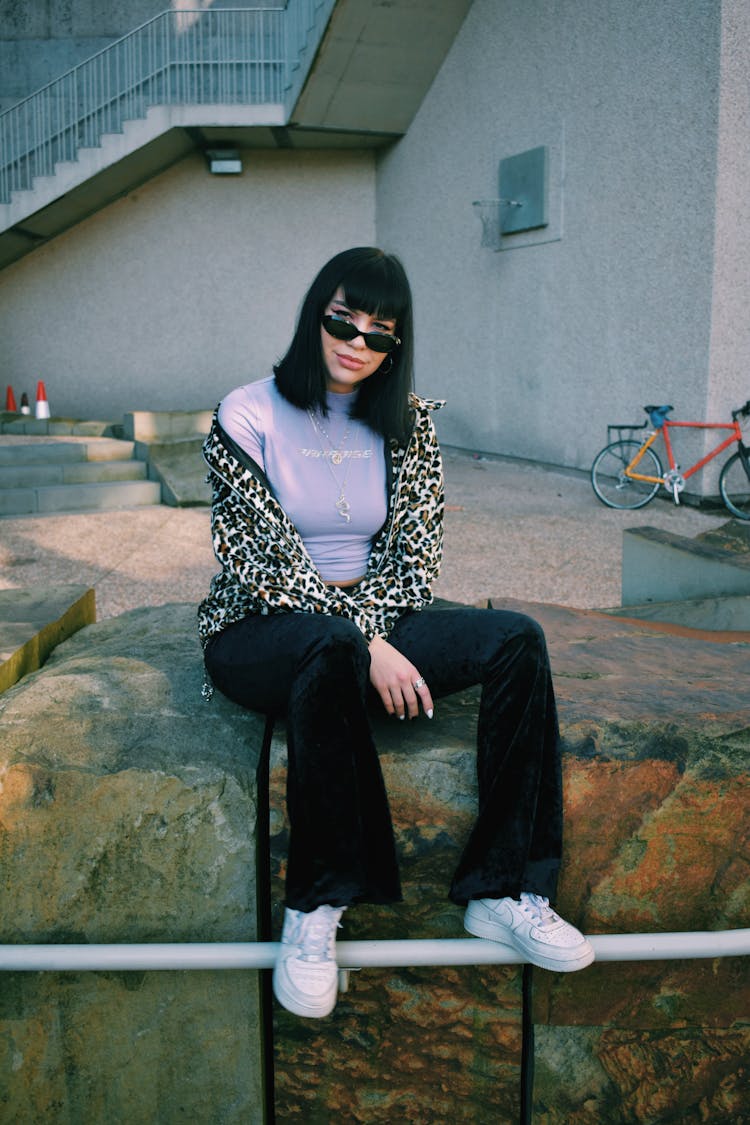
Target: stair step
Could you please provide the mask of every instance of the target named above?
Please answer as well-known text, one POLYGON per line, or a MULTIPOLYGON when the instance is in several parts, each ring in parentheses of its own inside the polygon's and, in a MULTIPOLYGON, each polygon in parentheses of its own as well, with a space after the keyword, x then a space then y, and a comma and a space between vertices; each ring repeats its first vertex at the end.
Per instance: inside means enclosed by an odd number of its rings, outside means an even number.
POLYGON ((24 488, 0 488, 0 516, 8 516, 38 513, 49 514, 78 511, 91 511, 138 507, 161 503, 161 487, 158 482, 146 480, 126 480, 105 482, 53 485, 24 488))
POLYGON ((114 481, 143 480, 147 478, 147 467, 145 462, 130 460, 109 460, 105 461, 87 461, 48 463, 44 464, 0 465, 0 489, 23 488, 34 488, 47 485, 97 483, 114 481))
POLYGON ((135 442, 111 438, 87 438, 74 441, 69 438, 53 440, 48 438, 35 440, 25 437, 5 434, 0 439, 0 466, 14 466, 40 464, 52 464, 78 462, 123 461, 134 457, 135 442))

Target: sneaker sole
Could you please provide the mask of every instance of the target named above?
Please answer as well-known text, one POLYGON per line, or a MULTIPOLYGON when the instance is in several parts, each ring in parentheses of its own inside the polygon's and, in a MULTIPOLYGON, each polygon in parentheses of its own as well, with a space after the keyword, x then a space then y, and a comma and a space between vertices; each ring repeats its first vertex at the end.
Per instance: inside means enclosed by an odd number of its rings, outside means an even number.
POLYGON ((324 1018, 334 1011, 338 996, 338 989, 334 993, 332 1001, 319 1004, 315 1007, 302 1003, 297 995, 287 991, 274 969, 273 978, 273 992, 280 1004, 287 1010, 293 1014, 308 1018, 324 1018))
POLYGON ((595 952, 588 941, 576 956, 568 957, 563 961, 559 961, 527 948, 506 929, 501 929, 503 936, 498 936, 498 925, 475 917, 466 917, 464 921, 464 929, 473 935, 513 949, 519 953, 530 963, 550 971, 561 972, 573 972, 585 968, 595 960, 595 952))

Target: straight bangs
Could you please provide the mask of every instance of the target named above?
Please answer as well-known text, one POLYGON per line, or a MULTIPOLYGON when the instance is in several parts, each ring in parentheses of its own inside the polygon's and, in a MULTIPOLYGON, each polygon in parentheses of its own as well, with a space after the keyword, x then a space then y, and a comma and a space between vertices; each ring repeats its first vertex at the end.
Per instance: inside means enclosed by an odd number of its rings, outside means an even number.
POLYGON ((402 325, 410 308, 411 298, 408 284, 402 270, 397 267, 386 256, 357 263, 348 274, 342 277, 341 282, 346 304, 351 309, 355 309, 384 320, 394 319, 398 325, 402 325))

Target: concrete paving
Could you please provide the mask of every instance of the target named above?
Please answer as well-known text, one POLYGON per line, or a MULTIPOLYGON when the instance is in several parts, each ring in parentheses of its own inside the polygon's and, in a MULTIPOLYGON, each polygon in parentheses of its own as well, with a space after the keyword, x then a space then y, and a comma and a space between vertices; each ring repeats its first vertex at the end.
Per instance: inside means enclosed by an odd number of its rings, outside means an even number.
MULTIPOLYGON (((449 449, 445 451, 447 494, 446 535, 443 571, 434 592, 444 598, 470 603, 492 595, 580 608, 606 608, 620 605, 622 533, 625 528, 650 526, 688 537, 724 524, 729 516, 721 511, 708 514, 661 499, 634 513, 607 509, 595 497, 586 474, 548 469, 532 464, 484 458, 449 449)), ((27 588, 43 591, 47 586, 69 584, 95 587, 98 619, 110 617, 132 608, 176 602, 199 602, 216 568, 210 541, 210 520, 208 508, 175 508, 159 505, 141 509, 0 519, 0 589, 27 588)))

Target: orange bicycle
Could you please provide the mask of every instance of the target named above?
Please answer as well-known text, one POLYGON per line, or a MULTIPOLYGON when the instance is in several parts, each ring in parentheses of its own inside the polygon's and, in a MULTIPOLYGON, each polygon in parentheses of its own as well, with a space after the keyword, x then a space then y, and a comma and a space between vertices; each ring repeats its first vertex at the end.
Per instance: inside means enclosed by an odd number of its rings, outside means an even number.
POLYGON ((614 424, 608 426, 608 435, 618 434, 617 440, 611 442, 596 456, 591 469, 591 482, 597 497, 607 506, 619 509, 636 509, 644 506, 652 500, 662 485, 671 494, 676 504, 687 480, 735 442, 738 450, 725 462, 719 477, 720 495, 727 509, 738 518, 750 521, 750 447, 744 443, 739 419, 750 418, 750 399, 744 405, 731 413, 732 423, 710 423, 670 421, 667 416, 673 409, 672 405, 644 406, 650 420, 641 424, 614 424), (675 460, 670 431, 678 429, 730 431, 728 435, 703 457, 683 472, 675 460), (662 434, 669 467, 665 473, 653 445, 662 434), (652 428, 642 443, 631 437, 623 437, 623 433, 646 429, 650 424, 652 428))

